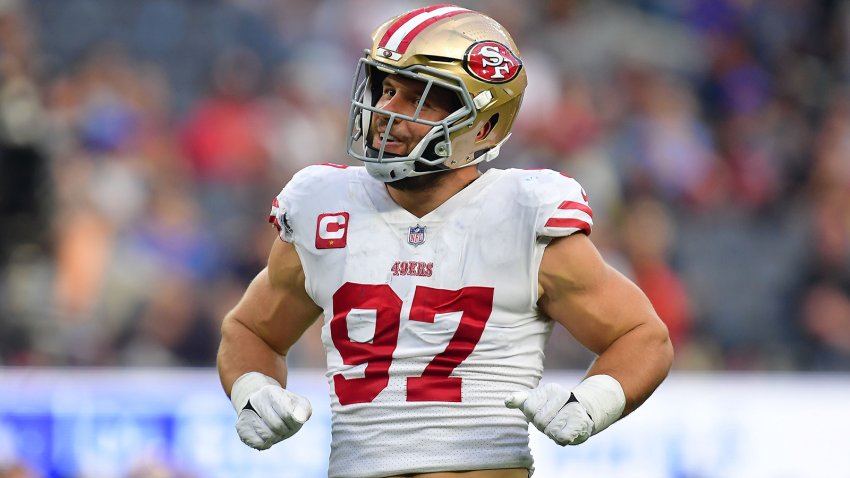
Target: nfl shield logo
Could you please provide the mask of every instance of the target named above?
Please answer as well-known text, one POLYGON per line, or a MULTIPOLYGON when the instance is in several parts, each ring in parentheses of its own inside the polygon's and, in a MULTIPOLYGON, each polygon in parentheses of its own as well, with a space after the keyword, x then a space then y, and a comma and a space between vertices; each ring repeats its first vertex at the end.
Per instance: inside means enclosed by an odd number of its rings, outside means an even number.
POLYGON ((420 245, 424 243, 425 239, 426 226, 422 226, 418 225, 409 228, 408 243, 414 246, 420 245))

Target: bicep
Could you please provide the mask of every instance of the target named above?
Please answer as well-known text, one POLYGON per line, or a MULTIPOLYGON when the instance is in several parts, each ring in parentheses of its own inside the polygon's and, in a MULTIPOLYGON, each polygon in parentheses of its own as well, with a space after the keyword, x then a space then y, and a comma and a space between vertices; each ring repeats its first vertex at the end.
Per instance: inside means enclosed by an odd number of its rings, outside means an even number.
POLYGON ((620 337, 639 326, 660 321, 644 293, 631 281, 605 262, 589 238, 581 234, 576 234, 563 238, 557 239, 547 246, 541 264, 539 278, 542 295, 538 305, 549 317, 563 325, 581 343, 597 354, 601 353, 620 337))
POLYGON ((304 285, 305 279, 303 269, 293 245, 276 239, 269 257, 268 265, 251 282, 242 298, 226 319, 236 321, 267 343, 275 351, 283 356, 290 348, 322 312, 307 294, 304 285))

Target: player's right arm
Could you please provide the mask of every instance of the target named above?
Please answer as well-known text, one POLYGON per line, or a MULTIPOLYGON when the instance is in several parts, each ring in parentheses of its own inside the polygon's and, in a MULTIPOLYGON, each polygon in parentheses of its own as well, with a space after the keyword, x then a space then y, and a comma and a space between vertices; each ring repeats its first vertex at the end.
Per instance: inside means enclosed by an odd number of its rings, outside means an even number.
POLYGON ((264 449, 294 434, 309 417, 311 411, 309 402, 285 389, 287 376, 286 355, 290 348, 322 312, 306 293, 304 272, 294 246, 286 241, 274 240, 267 266, 252 281, 240 301, 225 317, 221 329, 222 335, 217 361, 221 382, 239 415, 237 430, 243 442, 255 448, 264 449))

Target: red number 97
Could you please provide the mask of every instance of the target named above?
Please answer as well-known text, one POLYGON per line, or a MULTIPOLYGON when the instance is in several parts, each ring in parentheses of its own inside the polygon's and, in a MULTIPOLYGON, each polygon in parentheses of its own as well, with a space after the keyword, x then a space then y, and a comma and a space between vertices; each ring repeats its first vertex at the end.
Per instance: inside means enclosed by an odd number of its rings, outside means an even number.
MULTIPOLYGON (((333 317, 330 324, 331 338, 346 365, 366 365, 364 378, 346 378, 338 373, 333 376, 335 390, 341 405, 371 402, 389 384, 389 370, 398 340, 402 301, 389 285, 346 283, 333 295, 333 317), (347 317, 352 309, 376 310, 375 332, 371 343, 353 342, 348 335, 347 317)), ((462 378, 449 376, 472 352, 480 339, 492 311, 493 301, 493 287, 467 287, 457 290, 447 290, 418 286, 415 291, 409 320, 433 323, 437 314, 462 312, 459 325, 444 351, 434 357, 420 377, 407 377, 407 401, 434 401, 461 402, 462 378)))

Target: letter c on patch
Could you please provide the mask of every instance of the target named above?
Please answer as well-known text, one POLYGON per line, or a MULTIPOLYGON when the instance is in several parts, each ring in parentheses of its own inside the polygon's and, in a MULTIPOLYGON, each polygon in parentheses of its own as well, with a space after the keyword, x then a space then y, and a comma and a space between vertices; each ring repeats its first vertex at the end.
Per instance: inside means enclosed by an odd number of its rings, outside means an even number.
POLYGON ((318 215, 315 243, 316 249, 345 248, 347 241, 347 233, 350 216, 348 212, 340 212, 336 213, 327 213, 318 215))

